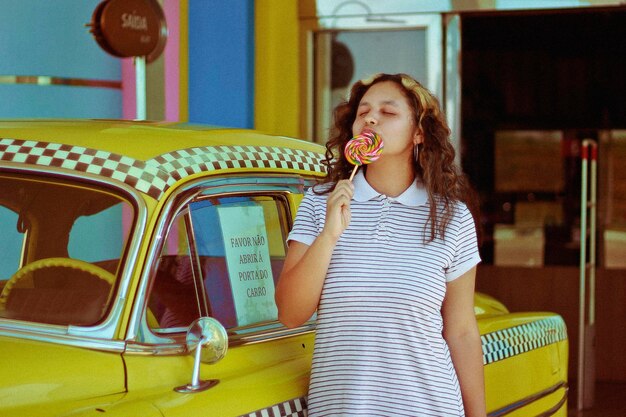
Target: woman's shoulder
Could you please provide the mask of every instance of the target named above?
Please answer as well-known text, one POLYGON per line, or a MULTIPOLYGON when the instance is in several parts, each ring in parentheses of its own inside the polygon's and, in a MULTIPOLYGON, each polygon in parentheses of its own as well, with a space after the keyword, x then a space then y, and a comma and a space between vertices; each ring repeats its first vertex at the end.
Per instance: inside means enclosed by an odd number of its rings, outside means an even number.
POLYGON ((467 205, 462 200, 447 198, 439 194, 434 194, 433 197, 434 203, 441 209, 445 208, 447 202, 449 208, 450 208, 454 211, 462 212, 468 209, 467 205))
POLYGON ((469 208, 465 202, 458 200, 456 200, 452 202, 452 206, 454 211, 460 214, 462 214, 466 212, 469 212, 469 208))
POLYGON ((315 206, 321 205, 325 205, 327 199, 328 193, 332 188, 332 184, 326 183, 319 183, 307 188, 305 191, 301 204, 315 206))
POLYGON ((468 216, 471 216, 471 212, 467 204, 460 200, 448 200, 447 204, 449 210, 446 210, 446 201, 444 197, 437 195, 433 197, 435 203, 437 207, 437 211, 442 215, 446 215, 452 220, 456 219, 461 220, 468 216))
POLYGON ((335 184, 330 182, 325 183, 318 183, 308 188, 304 196, 308 196, 311 198, 313 198, 325 200, 329 192, 331 192, 335 184))

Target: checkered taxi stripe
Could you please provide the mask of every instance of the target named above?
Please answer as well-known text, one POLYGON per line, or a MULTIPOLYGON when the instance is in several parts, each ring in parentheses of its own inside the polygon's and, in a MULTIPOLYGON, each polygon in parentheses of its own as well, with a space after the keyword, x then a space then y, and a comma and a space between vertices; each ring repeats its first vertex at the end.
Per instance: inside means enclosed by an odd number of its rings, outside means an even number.
POLYGON ((107 177, 126 183, 140 191, 157 198, 170 186, 175 182, 173 178, 158 168, 132 158, 110 152, 69 145, 26 140, 0 139, 0 160, 36 165, 63 168, 71 170, 90 173, 107 177))
POLYGON ((481 336, 483 356, 483 362, 485 365, 536 349, 567 339, 566 325, 560 316, 555 316, 525 324, 489 333, 481 336))
POLYGON ((308 414, 306 400, 305 398, 297 398, 292 400, 269 407, 268 408, 240 416, 241 417, 306 417, 308 414))
POLYGON ((321 158, 320 154, 302 150, 262 146, 216 146, 214 147, 200 147, 181 150, 161 155, 149 161, 157 164, 175 178, 178 179, 204 171, 233 168, 277 168, 303 170, 324 173, 324 169, 320 162, 321 158))
POLYGON ((301 170, 324 173, 324 168, 321 163, 322 155, 314 152, 293 149, 261 146, 222 146, 190 148, 160 155, 146 162, 110 152, 63 144, 0 138, 0 160, 29 164, 62 168, 99 175, 121 181, 157 199, 178 180, 197 173, 230 168, 277 168, 301 170))

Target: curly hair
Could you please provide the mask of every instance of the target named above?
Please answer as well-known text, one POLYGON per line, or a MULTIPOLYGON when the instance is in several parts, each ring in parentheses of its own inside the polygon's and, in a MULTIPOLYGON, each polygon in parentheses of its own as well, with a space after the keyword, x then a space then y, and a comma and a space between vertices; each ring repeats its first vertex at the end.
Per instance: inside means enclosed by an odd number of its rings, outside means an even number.
POLYGON ((328 173, 322 184, 329 184, 316 193, 321 194, 331 192, 338 181, 349 177, 353 167, 346 159, 343 152, 345 145, 352 137, 352 128, 360 101, 370 87, 380 82, 391 81, 399 85, 413 112, 415 124, 424 137, 423 142, 418 145, 418 160, 412 160, 416 176, 422 181, 427 192, 430 205, 429 219, 430 235, 428 241, 432 241, 438 235, 443 238, 447 226, 453 215, 454 203, 459 201, 465 203, 471 211, 478 229, 478 207, 476 195, 465 176, 455 162, 455 150, 449 139, 451 133, 437 98, 417 81, 405 74, 377 74, 369 78, 358 81, 351 88, 349 99, 338 105, 334 111, 334 123, 326 149, 324 164, 328 173))

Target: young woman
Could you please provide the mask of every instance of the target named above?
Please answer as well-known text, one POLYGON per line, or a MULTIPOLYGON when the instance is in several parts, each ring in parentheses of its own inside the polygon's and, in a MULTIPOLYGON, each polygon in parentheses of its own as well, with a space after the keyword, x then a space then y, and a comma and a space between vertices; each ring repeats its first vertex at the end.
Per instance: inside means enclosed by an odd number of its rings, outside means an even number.
POLYGON ((353 85, 349 100, 335 109, 335 129, 327 145, 326 161, 328 172, 325 183, 310 190, 301 203, 289 241, 289 250, 276 292, 280 320, 290 328, 305 323, 317 310, 317 329, 308 399, 309 416, 486 416, 481 343, 473 308, 475 266, 479 261, 474 220, 468 207, 470 190, 454 162, 454 151, 449 139, 450 132, 436 98, 415 80, 404 74, 379 74, 353 85), (384 149, 379 159, 361 168, 351 183, 348 179, 352 170, 343 153, 344 146, 353 136, 372 130, 383 138, 384 149))

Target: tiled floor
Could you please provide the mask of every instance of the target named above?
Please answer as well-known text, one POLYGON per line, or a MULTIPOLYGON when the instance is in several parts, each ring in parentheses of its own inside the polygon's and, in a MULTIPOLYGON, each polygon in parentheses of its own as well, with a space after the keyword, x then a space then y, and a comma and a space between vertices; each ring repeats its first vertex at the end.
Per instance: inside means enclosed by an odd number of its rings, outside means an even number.
POLYGON ((626 417, 626 383, 606 383, 598 382, 596 386, 594 404, 593 408, 588 410, 584 410, 580 412, 576 410, 576 404, 577 400, 575 389, 570 389, 568 403, 570 409, 568 413, 568 417, 626 417))

